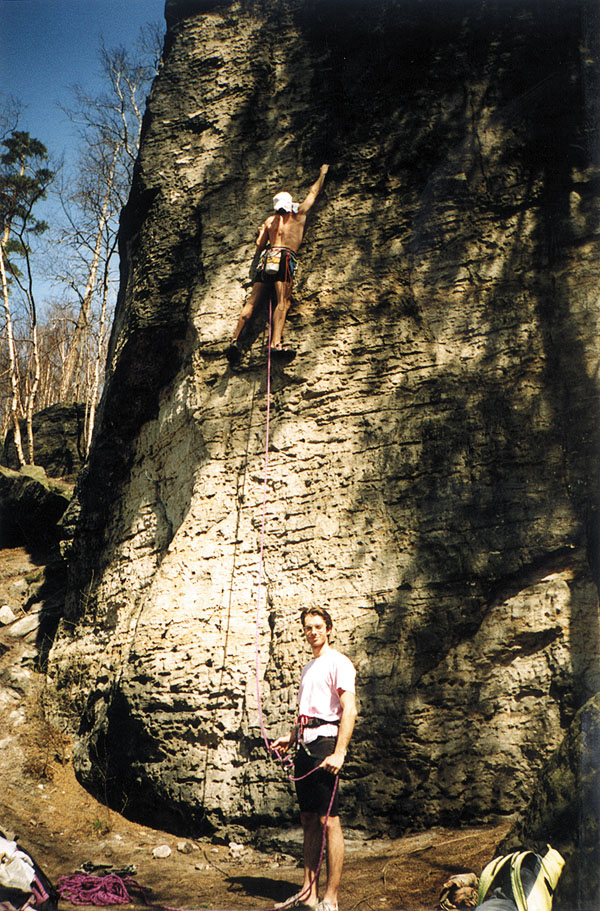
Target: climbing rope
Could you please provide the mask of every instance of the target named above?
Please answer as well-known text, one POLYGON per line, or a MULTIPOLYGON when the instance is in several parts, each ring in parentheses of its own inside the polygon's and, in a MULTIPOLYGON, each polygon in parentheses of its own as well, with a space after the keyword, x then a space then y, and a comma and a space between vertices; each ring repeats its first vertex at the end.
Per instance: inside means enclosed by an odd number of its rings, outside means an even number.
POLYGON ((141 895, 144 903, 148 903, 146 894, 142 887, 133 879, 129 876, 122 877, 113 873, 98 875, 82 873, 60 876, 57 881, 57 889, 60 897, 74 904, 105 906, 120 904, 127 904, 133 902, 132 893, 136 892, 141 895))
MULTIPOLYGON (((259 565, 255 623, 255 638, 256 642, 255 655, 256 689, 258 717, 262 738, 269 753, 277 758, 284 765, 287 777, 292 782, 303 780, 319 770, 319 766, 300 776, 296 777, 289 772, 294 763, 291 757, 283 755, 271 745, 266 729, 262 707, 259 660, 260 656, 260 627, 261 597, 264 575, 264 551, 266 520, 266 503, 267 499, 270 433, 271 379, 272 296, 269 296, 269 309, 267 355, 266 414, 262 512, 259 554, 259 565)), ((286 902, 278 904, 278 909, 284 909, 289 905, 308 896, 319 876, 325 852, 327 825, 337 790, 339 778, 336 773, 329 805, 323 822, 320 852, 315 873, 307 887, 293 896, 286 902)))
POLYGON ((263 482, 263 496, 259 556, 258 584, 255 621, 255 639, 256 643, 255 654, 256 688, 258 715, 261 732, 267 751, 272 751, 264 722, 261 699, 259 662, 260 654, 259 643, 261 592, 263 583, 264 569, 264 551, 268 473, 270 428, 271 380, 271 348, 272 326, 272 298, 269 294, 269 310, 267 352, 267 371, 265 448, 263 482))
MULTIPOLYGON (((138 896, 143 905, 155 911, 209 911, 205 906, 201 909, 187 909, 155 902, 152 899, 150 890, 143 887, 129 875, 123 876, 114 873, 92 874, 78 872, 60 876, 57 881, 58 898, 76 905, 106 907, 122 904, 136 904, 135 897, 138 896)), ((304 889, 302 893, 297 893, 285 902, 270 906, 260 911, 283 911, 290 904, 297 901, 309 893, 304 889)), ((218 909, 218 911, 239 911, 239 909, 218 909)))
MULTIPOLYGON (((74 904, 102 906, 132 903, 131 892, 138 892, 146 905, 159 911, 184 911, 184 909, 152 902, 141 886, 129 876, 121 877, 114 873, 101 876, 81 873, 59 877, 57 885, 60 897, 74 904)), ((264 546, 265 542, 270 436, 271 374, 272 300, 270 296, 269 307, 267 358, 266 418, 262 509, 259 558, 258 588, 256 606, 256 642, 255 659, 257 704, 260 729, 267 750, 286 766, 286 773, 289 780, 293 782, 301 780, 318 771, 318 767, 299 777, 294 777, 289 770, 294 764, 290 756, 284 756, 271 746, 264 721, 260 687, 259 646, 260 632, 261 594, 264 581, 264 546)), ((309 895, 319 876, 325 852, 327 825, 337 790, 339 778, 336 774, 328 809, 324 820, 319 857, 315 872, 308 886, 285 901, 269 907, 262 911, 283 911, 288 906, 309 895)), ((234 909, 220 909, 220 911, 234 911, 234 909)))
MULTIPOLYGON (((130 876, 121 877, 115 873, 100 875, 77 873, 59 877, 57 884, 60 897, 77 905, 107 906, 132 903, 132 892, 140 894, 145 905, 158 911, 187 911, 177 907, 151 902, 148 893, 130 876)), ((299 777, 294 777, 288 769, 294 764, 289 756, 285 756, 271 746, 264 721, 260 687, 259 649, 261 598, 264 576, 264 552, 268 479, 270 432, 271 378, 272 298, 269 298, 269 311, 267 358, 266 421, 262 511, 259 556, 259 569, 255 628, 256 643, 255 658, 257 706, 261 733, 267 750, 285 765, 288 779, 293 782, 299 781, 318 771, 318 767, 299 777)), ((262 911, 284 911, 287 907, 308 896, 319 876, 325 852, 327 825, 337 790, 339 778, 335 775, 333 788, 323 827, 319 858, 314 874, 307 887, 291 896, 288 900, 269 907, 262 911)), ((220 909, 220 911, 235 911, 235 909, 220 909)))

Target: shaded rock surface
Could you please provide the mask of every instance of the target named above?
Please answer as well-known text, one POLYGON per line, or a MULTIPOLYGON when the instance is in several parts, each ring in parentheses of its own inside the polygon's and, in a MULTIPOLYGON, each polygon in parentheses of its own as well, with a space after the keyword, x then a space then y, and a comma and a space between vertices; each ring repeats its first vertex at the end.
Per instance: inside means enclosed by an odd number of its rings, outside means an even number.
POLYGON ((528 806, 499 847, 499 853, 506 853, 524 845, 543 845, 550 843, 559 850, 565 859, 565 866, 558 886, 554 904, 555 909, 596 908, 600 905, 600 694, 596 694, 577 713, 562 742, 545 767, 528 806))
MULTIPOLYGON (((245 832, 243 845, 224 837, 199 840, 181 840, 169 833, 136 824, 98 802, 77 783, 72 770, 70 738, 48 723, 43 710, 46 699, 44 675, 39 672, 40 654, 36 645, 35 610, 26 606, 37 599, 44 568, 34 563, 23 547, 0 550, 0 603, 13 615, 6 619, 0 606, 0 745, 2 760, 1 828, 5 835, 18 838, 20 846, 31 853, 53 883, 79 869, 84 860, 103 871, 135 866, 135 879, 143 888, 143 895, 134 890, 129 908, 147 909, 149 895, 153 903, 186 909, 193 895, 195 907, 254 909, 282 901, 297 890, 302 843, 300 826, 264 832, 256 851, 245 832)), ((479 871, 508 827, 505 823, 493 826, 431 830, 397 839, 373 839, 361 831, 348 831, 344 901, 349 907, 366 899, 380 907, 417 911, 434 905, 446 870, 456 865, 456 846, 460 847, 460 863, 479 871)))
POLYGON ((299 638, 298 612, 305 604, 323 603, 335 617, 335 644, 357 664, 361 714, 344 774, 345 813, 372 831, 507 815, 528 803, 539 771, 560 742, 577 709, 598 689, 597 532, 598 307, 595 6, 570 0, 511 4, 474 0, 458 4, 382 2, 170 3, 164 62, 150 94, 134 184, 121 224, 122 281, 95 444, 79 485, 67 604, 48 667, 56 717, 77 732, 74 759, 80 780, 130 814, 187 832, 289 818, 295 800, 281 770, 266 757, 258 719, 255 656, 266 728, 275 737, 293 720, 298 671, 306 656, 299 638), (324 160, 333 164, 324 191, 310 217, 285 337, 300 348, 294 363, 272 368, 268 478, 264 480, 267 397, 264 311, 257 314, 239 371, 231 372, 222 356, 246 293, 255 229, 267 216, 273 192, 285 188, 302 199, 324 160))
MULTIPOLYGON (((35 464, 44 468, 48 476, 55 478, 75 478, 83 463, 83 434, 86 405, 81 403, 74 403, 66 405, 58 404, 44 409, 33 416, 34 454, 35 464)), ((19 464, 14 442, 14 431, 10 429, 5 438, 1 462, 4 466, 17 470, 19 464)), ((22 437, 25 441, 26 428, 24 420, 21 424, 22 437)))
POLYGON ((4 622, 11 623, 10 613, 28 612, 19 622, 24 624, 36 643, 40 665, 44 664, 60 618, 64 614, 66 566, 61 553, 61 543, 65 533, 61 523, 72 497, 72 486, 60 479, 49 480, 41 466, 26 466, 18 471, 0 467, 0 550, 6 549, 6 553, 26 551, 39 569, 30 579, 24 578, 5 582, 0 578, 0 607, 8 608, 4 622))
POLYGON ((59 485, 49 480, 43 468, 39 466, 26 466, 18 471, 0 467, 0 547, 27 546, 32 550, 41 552, 46 559, 58 551, 60 536, 57 526, 69 503, 72 489, 65 485, 59 485))

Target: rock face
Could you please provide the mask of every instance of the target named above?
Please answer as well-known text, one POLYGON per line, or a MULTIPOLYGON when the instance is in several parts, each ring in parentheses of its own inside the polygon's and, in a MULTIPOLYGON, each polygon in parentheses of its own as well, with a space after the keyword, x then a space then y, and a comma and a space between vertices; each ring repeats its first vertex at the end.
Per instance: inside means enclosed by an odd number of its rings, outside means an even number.
POLYGON ((550 843, 559 850, 565 859, 565 867, 559 883, 553 905, 556 909, 595 908, 600 905, 600 694, 596 694, 576 715, 563 741, 546 766, 534 791, 531 801, 499 848, 500 853, 518 850, 519 846, 550 843))
POLYGON ((73 489, 65 480, 48 480, 43 467, 27 465, 17 472, 0 466, 0 554, 5 556, 9 567, 13 561, 12 550, 17 557, 26 551, 29 556, 23 560, 33 559, 37 565, 37 577, 34 585, 19 579, 24 586, 19 602, 15 605, 12 592, 1 584, 4 573, 0 567, 0 624, 13 622, 15 609, 29 611, 25 623, 32 624, 30 632, 35 631, 38 662, 43 665, 55 634, 58 622, 64 611, 66 567, 60 552, 61 540, 65 533, 61 521, 68 507, 73 489), (7 609, 3 616, 2 608, 7 609))
MULTIPOLYGON (((83 437, 86 406, 81 403, 52 405, 33 415, 34 452, 35 464, 43 467, 49 476, 55 478, 75 478, 83 463, 83 437)), ((14 442, 14 432, 10 428, 5 439, 0 463, 12 469, 19 469, 19 464, 14 442)), ((26 426, 23 420, 21 427, 22 440, 26 440, 26 426)))
POLYGON ((0 548, 4 548, 24 545, 43 559, 48 561, 58 550, 60 535, 57 525, 69 504, 71 490, 68 486, 49 481, 43 468, 36 466, 25 466, 22 470, 18 471, 0 467, 0 548))
POLYGON ((510 814, 527 804, 537 776, 581 704, 598 689, 597 532, 598 288, 595 6, 571 0, 511 4, 471 0, 458 4, 389 1, 170 2, 164 62, 150 94, 135 181, 121 227, 122 282, 95 445, 81 483, 65 616, 49 660, 56 713, 79 732, 75 763, 82 780, 125 812, 185 831, 289 818, 294 804, 290 784, 262 745, 255 676, 269 737, 279 735, 293 719, 298 672, 307 655, 299 636, 299 610, 306 604, 325 604, 335 617, 335 644, 357 664, 360 716, 344 776, 346 816, 374 831, 510 814), (291 365, 274 365, 267 385, 266 310, 256 315, 239 371, 231 372, 222 356, 245 296, 255 233, 280 188, 303 198, 324 160, 332 164, 324 190, 310 217, 285 338, 300 350, 291 365), (265 481, 266 416, 270 422, 265 481))

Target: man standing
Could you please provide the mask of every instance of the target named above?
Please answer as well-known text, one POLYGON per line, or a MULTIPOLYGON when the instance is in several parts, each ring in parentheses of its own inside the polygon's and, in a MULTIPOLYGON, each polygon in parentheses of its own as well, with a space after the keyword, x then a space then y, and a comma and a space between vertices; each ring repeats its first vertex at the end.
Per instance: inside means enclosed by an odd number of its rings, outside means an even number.
POLYGON ((239 338, 264 292, 270 292, 274 285, 276 296, 276 307, 273 314, 271 346, 272 352, 276 357, 289 357, 295 354, 294 350, 282 348, 282 336, 286 318, 291 302, 292 281, 297 262, 296 254, 302 242, 307 216, 323 186, 329 165, 321 165, 319 179, 313 184, 302 204, 294 203, 290 194, 286 192, 280 192, 273 199, 274 215, 269 216, 257 231, 255 258, 260 254, 256 275, 250 296, 242 309, 231 343, 225 353, 230 365, 234 365, 239 361, 241 353, 238 343, 239 338))
POLYGON ((324 608, 309 608, 302 611, 301 617, 304 633, 314 656, 303 669, 300 680, 298 724, 290 734, 273 741, 272 748, 287 752, 297 740, 295 771, 296 787, 304 836, 304 881, 301 890, 284 906, 298 908, 306 907, 321 911, 337 911, 337 896, 341 878, 344 853, 344 840, 338 813, 338 793, 332 798, 338 774, 343 764, 357 714, 355 695, 355 670, 350 660, 329 645, 329 637, 333 626, 330 614, 324 608), (318 885, 316 874, 322 842, 322 829, 326 824, 327 866, 327 882, 322 900, 318 902, 318 885))

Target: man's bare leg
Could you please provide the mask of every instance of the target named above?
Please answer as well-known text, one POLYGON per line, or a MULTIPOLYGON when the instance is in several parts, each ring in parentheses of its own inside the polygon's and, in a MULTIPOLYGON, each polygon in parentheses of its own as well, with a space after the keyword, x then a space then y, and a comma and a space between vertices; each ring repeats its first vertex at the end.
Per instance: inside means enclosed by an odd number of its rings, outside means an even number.
MULTIPOLYGON (((323 901, 328 901, 333 907, 337 907, 338 895, 342 872, 344 856, 344 838, 339 816, 330 816, 327 822, 326 842, 327 846, 327 881, 323 901)), ((319 821, 324 824, 325 816, 319 821)))
POLYGON ((257 303, 266 287, 265 283, 255 282, 252 288, 250 295, 242 308, 238 322, 232 338, 232 342, 237 342, 243 330, 252 316, 257 303))
POLYGON ((311 905, 316 905, 318 893, 318 884, 316 880, 316 872, 320 855, 322 840, 322 823, 317 813, 301 813, 301 820, 304 837, 304 851, 303 855, 304 869, 304 880, 300 893, 302 902, 311 905))
POLYGON ((282 346, 282 339, 283 331, 287 315, 291 302, 291 282, 275 282, 276 296, 277 303, 273 314, 272 327, 271 347, 279 350, 282 346))

